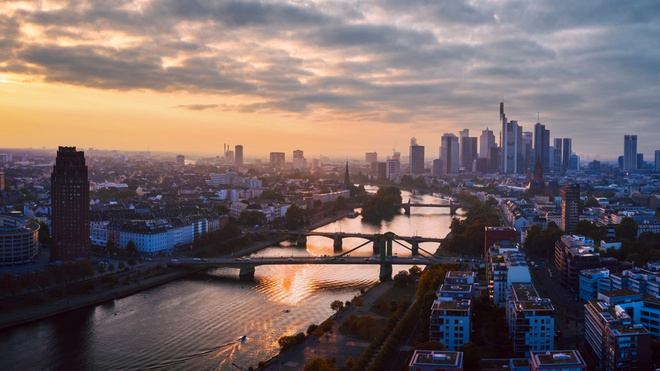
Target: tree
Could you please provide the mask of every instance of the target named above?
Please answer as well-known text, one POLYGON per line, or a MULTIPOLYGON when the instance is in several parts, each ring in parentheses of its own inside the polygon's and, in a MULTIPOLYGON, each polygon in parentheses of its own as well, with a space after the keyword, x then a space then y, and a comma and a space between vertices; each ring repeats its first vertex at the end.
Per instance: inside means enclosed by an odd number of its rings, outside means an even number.
POLYGON ((394 284, 394 286, 399 287, 405 287, 412 283, 414 281, 413 280, 408 271, 403 270, 403 271, 398 272, 393 278, 394 284))
POLYGON ((434 340, 430 340, 430 341, 420 344, 416 346, 415 347, 416 350, 444 350, 447 348, 446 347, 442 342, 434 340))
POLYGON ((585 220, 581 220, 574 226, 573 233, 577 235, 582 235, 589 238, 593 239, 597 244, 601 239, 601 229, 594 223, 585 220))
POLYGON ((9 273, 5 273, 0 280, 0 288, 2 295, 9 293, 13 294, 14 296, 17 290, 17 283, 16 279, 14 275, 9 273))
POLYGON ((36 288, 37 288, 38 284, 38 279, 36 274, 32 272, 24 272, 19 276, 19 280, 21 288, 25 289, 29 293, 36 288))
POLYGON ((132 266, 136 265, 136 262, 134 258, 132 257, 128 259, 127 262, 128 265, 132 266))
POLYGON ((304 366, 304 371, 338 371, 338 368, 332 367, 336 361, 335 357, 329 360, 325 360, 319 357, 314 359, 308 364, 304 366))
POLYGON ((137 251, 137 248, 135 244, 132 240, 128 240, 130 241, 126 244, 125 250, 126 248, 126 253, 130 256, 134 255, 137 251))
POLYGON ((333 311, 337 312, 341 310, 344 306, 343 302, 339 300, 336 300, 331 303, 330 307, 333 311))
POLYGON ((115 245, 113 241, 112 240, 108 240, 106 248, 109 256, 111 257, 115 255, 116 251, 115 245))
POLYGON ((47 270, 41 270, 37 272, 38 283, 42 290, 43 291, 47 287, 53 284, 54 282, 54 278, 52 274, 47 270))
POLYGON ((624 217, 620 224, 615 227, 616 238, 621 239, 626 238, 632 241, 636 239, 638 230, 638 225, 632 218, 628 217, 624 217))
POLYGON ((98 269, 98 273, 103 274, 106 272, 105 266, 101 264, 102 265, 99 265, 98 269))
POLYGON ((37 222, 40 226, 40 228, 38 232, 38 238, 39 242, 45 245, 49 245, 51 240, 51 239, 50 235, 48 231, 48 227, 45 223, 41 222, 37 222))
POLYGON ((88 260, 82 260, 76 262, 76 271, 79 277, 83 279, 87 279, 88 277, 92 277, 94 274, 94 269, 92 263, 88 260))
POLYGON ((259 211, 253 210, 245 210, 241 212, 239 219, 239 223, 243 225, 250 226, 262 225, 266 223, 266 214, 259 211))
POLYGON ((287 210, 284 218, 285 222, 286 229, 294 230, 300 227, 305 225, 306 221, 306 211, 302 208, 296 205, 297 204, 292 204, 287 210))

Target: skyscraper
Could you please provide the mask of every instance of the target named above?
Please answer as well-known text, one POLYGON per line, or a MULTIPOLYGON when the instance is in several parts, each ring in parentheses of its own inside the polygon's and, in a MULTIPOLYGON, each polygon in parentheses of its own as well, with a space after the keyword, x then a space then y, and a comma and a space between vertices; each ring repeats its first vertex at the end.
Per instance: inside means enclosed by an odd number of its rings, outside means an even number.
POLYGON ((553 171, 556 173, 561 173, 562 171, 562 139, 560 138, 555 138, 554 144, 553 157, 553 163, 554 167, 553 171))
POLYGON ((417 140, 413 137, 411 140, 409 159, 410 173, 413 175, 422 175, 424 172, 424 155, 425 147, 417 144, 417 140))
POLYGON ((242 166, 243 164, 243 146, 241 145, 236 145, 235 148, 235 162, 236 166, 242 166))
POLYGON ((522 132, 522 155, 523 159, 522 165, 519 160, 519 164, 518 173, 523 172, 532 169, 534 165, 533 137, 533 132, 522 132))
POLYGON ((501 132, 500 136, 501 158, 501 163, 500 170, 504 173, 515 173, 519 171, 518 166, 519 159, 522 158, 522 129, 515 120, 508 121, 504 111, 504 103, 500 102, 500 118, 501 132))
POLYGON ((623 171, 633 171, 637 170, 637 135, 624 135, 624 152, 623 171))
POLYGON ((655 172, 660 172, 660 150, 656 150, 655 153, 655 172))
POLYGON ((51 178, 52 222, 51 261, 60 261, 71 260, 75 258, 91 258, 90 222, 90 198, 88 172, 83 151, 76 151, 76 147, 59 147, 51 178))
POLYGON ((560 194, 562 205, 562 223, 561 227, 566 234, 571 234, 575 226, 579 220, 579 215, 578 213, 579 207, 580 187, 578 183, 569 183, 561 189, 560 194))
MULTIPOLYGON (((180 154, 176 156, 176 161, 177 165, 185 165, 185 156, 181 154, 180 154)), ((61 146, 60 148, 62 148, 61 146)))
POLYGON ((460 159, 459 163, 461 167, 465 168, 467 171, 471 171, 474 159, 476 159, 477 155, 477 137, 469 137, 469 129, 465 129, 459 132, 460 142, 460 159))
POLYGON ((459 167, 459 138, 451 133, 445 133, 441 139, 440 159, 442 160, 443 172, 445 174, 454 174, 458 173, 459 167))
POLYGON ((562 172, 565 172, 570 169, 570 157, 572 154, 572 139, 570 138, 564 138, 563 140, 562 157, 562 172))
POLYGON ((365 156, 365 160, 367 164, 372 164, 373 162, 377 162, 378 160, 377 152, 366 152, 365 156))
POLYGON ((296 169, 301 170, 306 170, 307 168, 307 160, 304 156, 304 152, 301 150, 294 150, 293 153, 293 169, 296 170, 296 169))
POLYGON ((281 152, 270 152, 270 166, 274 168, 280 168, 284 166, 285 164, 285 153, 281 152))
POLYGON ((480 146, 479 153, 479 157, 484 158, 489 158, 489 149, 497 146, 495 141, 495 137, 492 131, 487 128, 483 130, 479 140, 480 141, 479 146, 480 146))
POLYGON ((546 129, 544 125, 540 123, 536 123, 534 127, 534 162, 538 157, 540 160, 544 171, 549 171, 550 155, 549 151, 550 147, 549 142, 550 144, 549 130, 546 129))

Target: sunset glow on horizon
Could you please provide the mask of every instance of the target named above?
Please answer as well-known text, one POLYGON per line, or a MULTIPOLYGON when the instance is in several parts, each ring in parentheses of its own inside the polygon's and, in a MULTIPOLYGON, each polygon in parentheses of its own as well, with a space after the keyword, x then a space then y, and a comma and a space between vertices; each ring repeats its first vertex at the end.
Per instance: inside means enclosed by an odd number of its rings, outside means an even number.
POLYGON ((631 5, 618 2, 571 2, 461 1, 281 1, 129 0, 105 1, 83 0, 5 1, 0 7, 0 148, 76 146, 83 148, 162 151, 220 156, 224 144, 244 146, 246 158, 265 158, 269 152, 302 149, 308 157, 320 155, 363 158, 365 152, 376 151, 382 159, 395 149, 406 154, 411 136, 426 147, 426 159, 437 158, 442 134, 469 128, 471 136, 479 136, 486 126, 499 136, 499 101, 504 99, 507 116, 531 132, 538 114, 554 138, 572 137, 574 151, 586 158, 615 159, 623 149, 623 134, 639 134, 639 152, 650 156, 660 142, 660 74, 656 73, 660 60, 660 9, 656 2, 646 1, 631 5))

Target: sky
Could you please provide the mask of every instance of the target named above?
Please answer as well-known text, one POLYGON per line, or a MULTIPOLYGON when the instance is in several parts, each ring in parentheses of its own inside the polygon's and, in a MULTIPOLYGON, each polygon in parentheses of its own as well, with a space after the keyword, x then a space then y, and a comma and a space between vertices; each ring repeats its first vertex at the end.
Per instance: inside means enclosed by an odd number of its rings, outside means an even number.
POLYGON ((246 158, 267 156, 268 152, 302 149, 308 159, 319 155, 364 158, 364 152, 377 151, 381 160, 395 149, 407 155, 411 136, 426 147, 426 159, 437 158, 442 134, 468 128, 472 137, 488 127, 499 137, 499 101, 505 101, 505 114, 531 132, 538 116, 553 138, 573 137, 573 150, 584 158, 614 159, 623 153, 623 135, 638 134, 638 150, 650 161, 655 150, 660 150, 660 2, 608 0, 378 0, 348 1, 250 0, 61 0, 0 1, 0 147, 55 147, 66 144, 84 148, 166 151, 193 154, 222 155, 223 145, 243 145, 246 158))

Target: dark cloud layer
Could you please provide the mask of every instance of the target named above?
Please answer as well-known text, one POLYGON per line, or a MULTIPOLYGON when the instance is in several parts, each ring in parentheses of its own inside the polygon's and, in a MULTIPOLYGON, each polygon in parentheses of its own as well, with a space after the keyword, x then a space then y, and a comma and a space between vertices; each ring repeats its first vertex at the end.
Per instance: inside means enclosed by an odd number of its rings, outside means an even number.
POLYGON ((114 90, 147 90, 236 96, 246 103, 227 105, 186 103, 176 107, 196 111, 210 109, 301 114, 322 111, 329 115, 396 124, 414 124, 426 127, 436 122, 479 129, 497 122, 497 102, 504 96, 510 116, 530 128, 538 110, 555 135, 583 137, 594 153, 606 140, 593 135, 592 121, 616 138, 632 127, 649 134, 646 138, 660 142, 658 97, 660 93, 660 2, 650 0, 630 3, 617 0, 546 0, 536 1, 396 0, 345 2, 173 0, 133 1, 121 0, 66 0, 51 2, 32 2, 30 6, 0 8, 0 72, 30 74, 51 82, 114 90))

